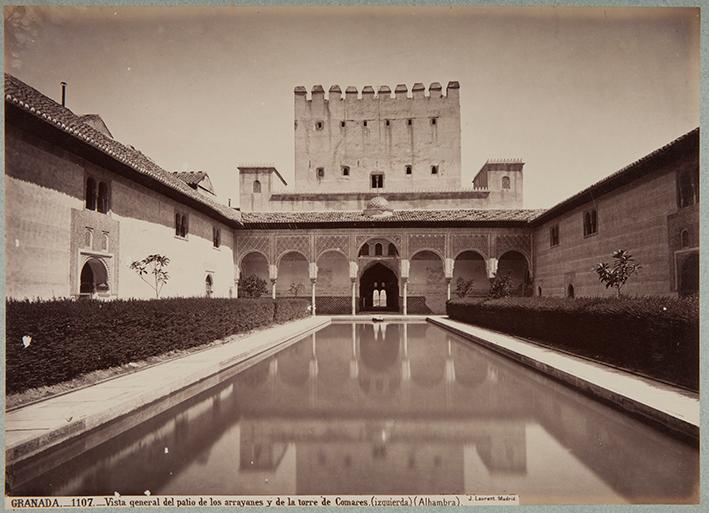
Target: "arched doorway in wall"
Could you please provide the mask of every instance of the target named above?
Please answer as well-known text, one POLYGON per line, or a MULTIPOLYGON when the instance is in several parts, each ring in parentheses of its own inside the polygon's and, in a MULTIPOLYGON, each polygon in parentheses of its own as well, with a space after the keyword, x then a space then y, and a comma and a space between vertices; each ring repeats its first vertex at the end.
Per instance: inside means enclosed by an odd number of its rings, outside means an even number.
POLYGON ((387 266, 378 262, 376 262, 364 270, 360 278, 360 307, 361 311, 384 311, 399 312, 399 291, 398 278, 395 272, 387 266))
POLYGON ((524 296, 531 295, 531 283, 528 264, 525 256, 517 251, 506 251, 499 259, 498 263, 497 274, 502 275, 508 275, 510 279, 511 294, 515 296, 524 296))
POLYGON ((80 278, 80 294, 85 295, 108 294, 110 290, 108 282, 108 272, 104 264, 99 260, 95 258, 89 258, 81 269, 80 278))

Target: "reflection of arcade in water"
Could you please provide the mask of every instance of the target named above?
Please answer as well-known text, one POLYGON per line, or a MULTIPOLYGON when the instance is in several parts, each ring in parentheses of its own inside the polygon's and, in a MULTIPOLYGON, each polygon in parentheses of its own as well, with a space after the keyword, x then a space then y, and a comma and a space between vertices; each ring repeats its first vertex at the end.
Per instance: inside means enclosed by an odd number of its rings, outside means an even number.
POLYGON ((141 493, 147 488, 154 494, 272 494, 519 493, 523 502, 680 502, 696 500, 698 477, 697 451, 607 407, 601 405, 516 364, 456 338, 430 324, 379 324, 334 324, 193 399, 73 461, 63 469, 21 487, 20 493, 86 494, 141 493))

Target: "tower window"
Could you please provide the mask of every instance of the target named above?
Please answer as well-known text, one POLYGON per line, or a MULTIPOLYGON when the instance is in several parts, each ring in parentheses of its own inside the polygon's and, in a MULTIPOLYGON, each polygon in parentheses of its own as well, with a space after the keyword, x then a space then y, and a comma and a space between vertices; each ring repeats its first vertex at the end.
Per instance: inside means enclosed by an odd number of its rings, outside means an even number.
POLYGON ((505 189, 510 189, 510 178, 506 176, 505 176, 503 177, 502 178, 502 188, 505 189))
POLYGON ((437 175, 439 171, 439 167, 437 165, 433 165, 432 167, 431 165, 431 174, 433 175, 437 175))
POLYGON ((317 130, 322 130, 324 126, 324 123, 321 121, 317 121, 315 124, 316 131, 317 130))
POLYGON ((412 165, 406 165, 405 167, 405 171, 406 175, 411 175, 412 173, 412 165))
POLYGON ((368 126, 368 124, 367 120, 364 120, 363 122, 363 126, 366 127, 368 126))
POLYGON ((340 122, 340 126, 341 128, 345 128, 346 124, 346 123, 344 120, 340 122))
POLYGON ((407 119, 407 125, 410 126, 412 125, 413 121, 412 119, 407 119))
POLYGON ((325 173, 324 169, 323 167, 320 167, 316 168, 316 174, 318 178, 323 178, 325 173))
POLYGON ((597 211, 594 209, 588 211, 584 212, 584 225, 583 223, 585 237, 597 234, 597 211))
POLYGON ((386 120, 385 121, 385 126, 389 127, 390 125, 390 120, 388 119, 386 120))
POLYGON ((219 248, 221 244, 221 232, 219 227, 213 226, 213 247, 215 248, 219 248))
POLYGON ((437 123, 437 118, 433 117, 435 118, 431 118, 431 125, 436 125, 437 123))
POLYGON ((261 184, 259 180, 255 180, 253 183, 253 193, 261 193, 261 184))
POLYGON ((383 188, 384 176, 383 174, 372 174, 371 177, 371 187, 374 189, 378 189, 383 188))
POLYGON ((341 168, 343 177, 344 176, 349 176, 350 174, 350 167, 345 165, 344 164, 341 168))

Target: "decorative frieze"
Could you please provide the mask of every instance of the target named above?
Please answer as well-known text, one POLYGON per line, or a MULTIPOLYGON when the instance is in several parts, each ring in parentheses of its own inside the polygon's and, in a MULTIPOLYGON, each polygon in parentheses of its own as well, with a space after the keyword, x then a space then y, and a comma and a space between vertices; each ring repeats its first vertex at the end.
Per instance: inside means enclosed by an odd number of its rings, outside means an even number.
POLYGON ((426 233, 422 234, 413 234, 409 235, 408 242, 409 256, 413 255, 417 252, 423 250, 429 250, 438 254, 442 259, 445 258, 445 234, 441 233, 426 233))
POLYGON ((506 251, 516 251, 524 255, 528 260, 531 253, 531 243, 529 235, 517 234, 519 235, 499 235, 496 239, 496 253, 497 258, 501 257, 506 251))
POLYGON ((310 237, 306 234, 301 235, 276 236, 276 249, 277 261, 285 254, 292 251, 300 253, 310 262, 312 261, 312 257, 310 249, 310 237))
POLYGON ((251 252, 258 252, 263 254, 269 262, 272 261, 272 254, 270 242, 270 238, 268 235, 258 236, 243 236, 239 235, 236 239, 237 243, 237 247, 238 261, 240 262, 244 256, 251 252))
POLYGON ((487 235, 476 235, 464 234, 460 235, 456 234, 450 234, 450 258, 456 258, 461 253, 468 250, 472 250, 478 252, 486 259, 490 254, 488 244, 489 240, 487 235))
POLYGON ((317 259, 325 252, 331 250, 338 250, 340 251, 349 258, 350 253, 349 242, 349 235, 317 235, 315 241, 315 251, 317 259))

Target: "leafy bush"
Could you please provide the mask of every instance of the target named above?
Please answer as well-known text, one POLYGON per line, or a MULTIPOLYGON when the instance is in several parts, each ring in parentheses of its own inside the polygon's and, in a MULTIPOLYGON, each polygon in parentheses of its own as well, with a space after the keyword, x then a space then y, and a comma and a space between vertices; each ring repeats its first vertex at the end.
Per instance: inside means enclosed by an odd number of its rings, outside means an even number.
POLYGON ((241 291, 245 297, 258 298, 267 293, 267 284, 265 280, 256 275, 252 274, 242 279, 240 287, 241 291))
POLYGON ((601 282, 605 284, 606 288, 614 287, 619 298, 621 295, 621 291, 627 280, 635 273, 641 269, 641 265, 635 263, 631 254, 626 251, 621 249, 614 252, 612 255, 614 262, 612 266, 606 262, 602 262, 596 265, 593 270, 597 273, 601 282))
POLYGON ((6 380, 8 393, 18 392, 30 388, 62 382, 92 371, 121 365, 179 349, 186 349, 255 328, 307 316, 308 301, 291 299, 263 299, 174 298, 158 300, 117 300, 108 302, 59 300, 46 302, 6 301, 6 380))
POLYGON ((455 292, 458 298, 462 298, 466 297, 472 292, 474 283, 474 279, 469 279, 467 280, 459 276, 456 281, 456 285, 455 292))
POLYGON ((490 289, 487 297, 494 298, 502 298, 510 296, 512 287, 511 286, 511 278, 509 274, 504 274, 496 273, 494 277, 490 282, 490 289))
POLYGON ((583 298, 577 299, 537 297, 522 298, 518 297, 481 301, 455 300, 447 302, 447 314, 453 319, 511 334, 537 340, 564 350, 697 390, 699 381, 699 304, 696 296, 682 299, 657 297, 637 298, 583 298))

